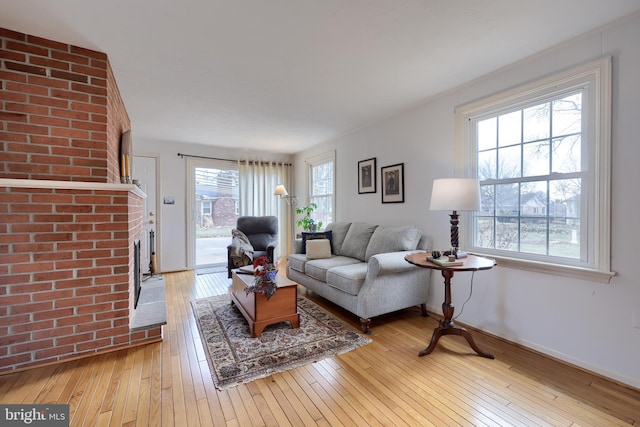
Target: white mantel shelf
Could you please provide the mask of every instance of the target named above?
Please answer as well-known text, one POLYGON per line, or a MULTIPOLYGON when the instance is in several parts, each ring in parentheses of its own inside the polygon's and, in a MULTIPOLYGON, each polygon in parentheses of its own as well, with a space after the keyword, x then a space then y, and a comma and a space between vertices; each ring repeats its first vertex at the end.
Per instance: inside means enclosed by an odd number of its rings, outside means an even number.
POLYGON ((125 191, 132 192, 142 198, 148 197, 140 188, 133 184, 107 183, 91 182, 69 181, 43 180, 19 179, 14 179, 0 178, 0 187, 29 188, 54 189, 96 190, 117 191, 125 191))

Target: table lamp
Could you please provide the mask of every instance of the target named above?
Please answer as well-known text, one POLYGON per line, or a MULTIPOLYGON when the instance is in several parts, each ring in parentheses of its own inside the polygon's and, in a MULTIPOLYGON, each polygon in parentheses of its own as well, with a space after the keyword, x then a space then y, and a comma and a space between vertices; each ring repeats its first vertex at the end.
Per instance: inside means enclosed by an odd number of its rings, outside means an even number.
POLYGON ((451 246, 457 258, 465 258, 467 254, 459 250, 459 245, 458 228, 459 218, 458 211, 476 211, 480 210, 480 195, 479 180, 472 178, 448 178, 444 179, 434 179, 430 204, 430 210, 442 210, 453 211, 450 215, 451 231, 450 237, 451 241, 451 246))

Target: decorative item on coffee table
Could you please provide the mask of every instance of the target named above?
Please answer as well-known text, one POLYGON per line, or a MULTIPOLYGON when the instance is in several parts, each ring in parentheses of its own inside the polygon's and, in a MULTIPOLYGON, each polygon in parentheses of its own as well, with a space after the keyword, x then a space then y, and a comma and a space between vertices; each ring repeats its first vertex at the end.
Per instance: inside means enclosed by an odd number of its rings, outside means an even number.
POLYGON ((277 265, 271 262, 267 256, 260 256, 253 261, 254 274, 255 278, 255 285, 246 287, 246 293, 248 294, 252 292, 265 295, 268 301, 276 292, 277 290, 276 278, 278 270, 277 269, 277 265))

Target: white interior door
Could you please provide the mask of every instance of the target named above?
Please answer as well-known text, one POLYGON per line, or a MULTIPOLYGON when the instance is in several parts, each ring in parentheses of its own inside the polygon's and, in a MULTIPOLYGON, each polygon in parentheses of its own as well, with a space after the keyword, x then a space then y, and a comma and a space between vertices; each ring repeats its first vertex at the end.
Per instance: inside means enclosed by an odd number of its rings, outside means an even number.
POLYGON ((147 196, 143 203, 143 216, 144 240, 141 246, 141 264, 143 274, 156 273, 161 272, 159 254, 160 254, 159 245, 160 238, 158 231, 159 212, 157 202, 157 156, 134 155, 133 160, 133 178, 140 181, 140 186, 147 196), (151 247, 151 238, 152 230, 154 235, 153 247, 151 247), (151 271, 153 266, 156 271, 151 271))

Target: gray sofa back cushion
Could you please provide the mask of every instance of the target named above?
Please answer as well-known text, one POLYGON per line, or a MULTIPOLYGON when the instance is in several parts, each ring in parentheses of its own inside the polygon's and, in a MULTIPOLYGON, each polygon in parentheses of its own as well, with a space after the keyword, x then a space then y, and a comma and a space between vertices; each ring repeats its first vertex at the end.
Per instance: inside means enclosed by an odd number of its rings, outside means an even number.
POLYGON ((341 255, 341 252, 343 243, 351 224, 350 222, 337 222, 328 224, 325 228, 325 231, 332 231, 332 253, 336 255, 341 255))
POLYGON ((340 255, 355 258, 361 261, 364 261, 367 247, 372 236, 378 225, 374 225, 360 222, 352 223, 349 229, 342 245, 340 255))
POLYGON ((390 252, 415 250, 422 235, 422 231, 414 226, 400 226, 398 227, 378 227, 373 234, 366 249, 365 256, 365 261, 368 261, 373 255, 390 252))

